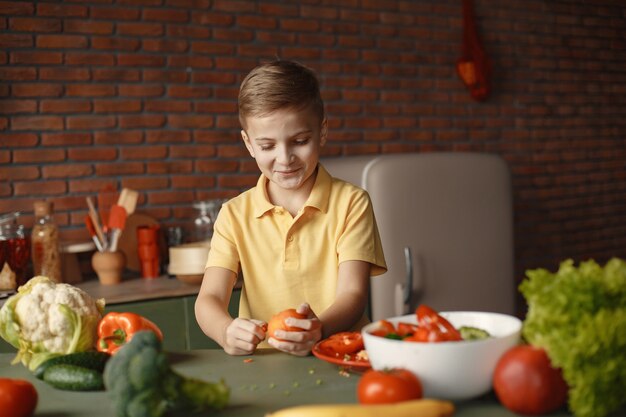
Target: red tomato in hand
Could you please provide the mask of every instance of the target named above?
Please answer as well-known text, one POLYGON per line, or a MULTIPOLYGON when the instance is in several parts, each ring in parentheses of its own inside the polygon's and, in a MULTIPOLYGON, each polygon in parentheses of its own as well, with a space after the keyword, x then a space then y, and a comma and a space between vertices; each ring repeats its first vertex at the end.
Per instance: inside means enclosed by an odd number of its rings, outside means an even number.
POLYGON ((3 417, 27 417, 32 415, 36 407, 38 399, 38 395, 36 389, 29 381, 18 379, 0 378, 0 409, 3 417))
POLYGON ((403 369, 393 369, 389 370, 369 370, 363 374, 358 383, 357 390, 357 395, 358 399, 361 404, 377 404, 392 403, 417 399, 422 398, 423 392, 421 381, 410 371, 403 369))
POLYGON ((531 415, 545 414, 558 409, 564 405, 567 399, 568 387, 562 376, 561 371, 552 367, 549 358, 544 349, 527 345, 521 345, 513 348, 505 353, 500 359, 495 369, 493 383, 495 393, 502 404, 511 411, 522 414, 531 415))

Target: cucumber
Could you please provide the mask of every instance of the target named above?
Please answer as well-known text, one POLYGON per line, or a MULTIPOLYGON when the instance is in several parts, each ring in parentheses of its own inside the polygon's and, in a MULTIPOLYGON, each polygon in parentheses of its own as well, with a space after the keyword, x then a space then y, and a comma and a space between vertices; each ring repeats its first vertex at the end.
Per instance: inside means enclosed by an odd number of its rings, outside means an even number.
POLYGON ((35 369, 34 374, 38 379, 42 379, 45 372, 50 366, 64 364, 74 365, 98 371, 102 374, 106 363, 110 357, 108 353, 93 351, 86 352, 78 352, 54 357, 44 362, 35 369))
POLYGON ((87 391, 104 390, 103 376, 101 372, 75 365, 67 364, 56 364, 48 367, 43 374, 43 380, 50 385, 58 389, 74 391, 87 391))

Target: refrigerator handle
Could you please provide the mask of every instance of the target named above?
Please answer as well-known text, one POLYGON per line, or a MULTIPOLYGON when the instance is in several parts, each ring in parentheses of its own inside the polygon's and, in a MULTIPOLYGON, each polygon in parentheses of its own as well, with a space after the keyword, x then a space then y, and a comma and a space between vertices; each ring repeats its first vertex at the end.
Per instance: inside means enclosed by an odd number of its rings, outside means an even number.
POLYGON ((413 291, 413 264, 410 247, 404 247, 405 267, 406 275, 404 284, 396 284, 395 289, 395 307, 396 315, 403 315, 408 314, 411 308, 412 295, 413 291))

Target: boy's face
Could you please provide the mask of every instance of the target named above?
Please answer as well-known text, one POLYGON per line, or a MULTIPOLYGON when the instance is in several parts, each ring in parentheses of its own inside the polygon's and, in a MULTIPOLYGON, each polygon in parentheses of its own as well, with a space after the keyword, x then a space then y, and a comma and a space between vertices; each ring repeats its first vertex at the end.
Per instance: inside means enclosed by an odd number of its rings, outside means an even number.
POLYGON ((309 108, 299 110, 288 109, 280 110, 263 117, 252 117, 246 119, 247 129, 241 131, 242 137, 248 150, 262 172, 270 181, 270 187, 276 186, 284 190, 299 190, 310 179, 316 168, 319 158, 321 147, 326 143, 327 125, 325 118, 321 124, 317 114, 309 108))

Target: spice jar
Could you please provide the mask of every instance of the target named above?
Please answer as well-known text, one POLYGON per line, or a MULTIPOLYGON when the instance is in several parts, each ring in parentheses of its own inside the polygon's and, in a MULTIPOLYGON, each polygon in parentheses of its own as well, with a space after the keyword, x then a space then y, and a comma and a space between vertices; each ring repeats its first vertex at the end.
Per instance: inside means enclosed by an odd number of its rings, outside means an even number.
POLYGON ((34 209, 36 220, 31 233, 32 251, 32 256, 34 275, 41 275, 46 276, 54 282, 62 282, 61 271, 61 261, 59 249, 59 244, 58 229, 52 216, 53 212, 53 203, 44 201, 36 201, 34 204, 34 209))
POLYGON ((30 257, 30 244, 24 230, 24 226, 17 223, 16 220, 20 213, 16 212, 9 215, 0 216, 0 290, 13 290, 27 282, 26 271, 30 257))

